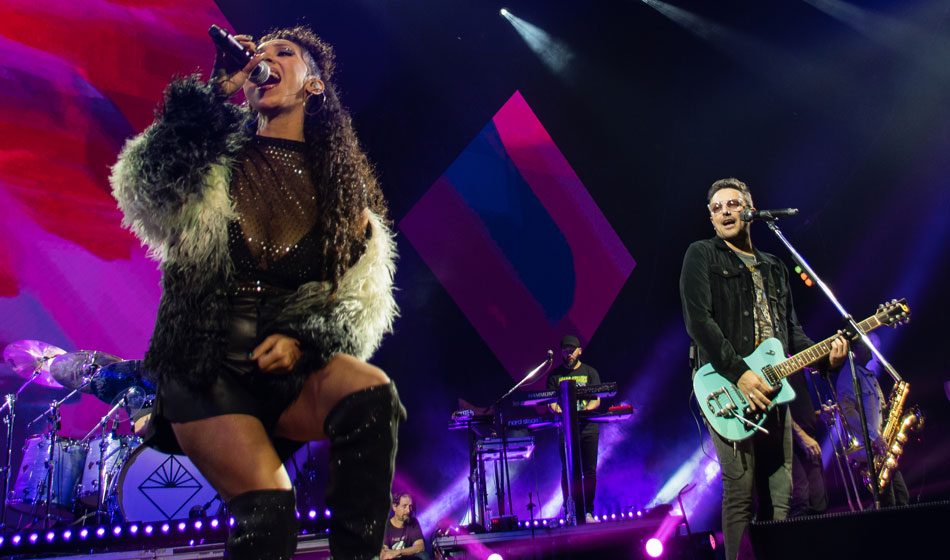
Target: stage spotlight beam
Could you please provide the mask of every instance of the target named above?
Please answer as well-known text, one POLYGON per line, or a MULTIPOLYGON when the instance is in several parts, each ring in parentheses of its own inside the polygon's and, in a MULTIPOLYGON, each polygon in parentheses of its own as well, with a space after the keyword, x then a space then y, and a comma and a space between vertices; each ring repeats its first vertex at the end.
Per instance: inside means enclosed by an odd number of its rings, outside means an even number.
POLYGON ((499 13, 510 23, 532 51, 537 55, 545 66, 552 72, 562 78, 566 78, 575 56, 574 51, 561 41, 555 38, 539 27, 528 22, 503 8, 499 13))

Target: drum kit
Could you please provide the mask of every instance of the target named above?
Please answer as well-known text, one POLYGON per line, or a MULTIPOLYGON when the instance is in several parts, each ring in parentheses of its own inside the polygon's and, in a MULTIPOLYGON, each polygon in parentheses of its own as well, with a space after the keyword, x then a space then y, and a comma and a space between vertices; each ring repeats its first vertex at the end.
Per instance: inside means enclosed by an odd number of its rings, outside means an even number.
POLYGON ((47 343, 34 340, 21 340, 7 345, 3 354, 5 361, 15 373, 26 380, 15 393, 6 395, 0 410, 6 425, 6 441, 2 483, 4 499, 0 505, 0 526, 6 526, 8 509, 27 517, 29 524, 81 523, 90 518, 111 520, 158 521, 185 515, 196 508, 206 509, 216 498, 214 491, 200 476, 187 457, 167 455, 141 445, 142 440, 135 435, 118 435, 120 410, 130 420, 143 409, 150 409, 156 386, 144 370, 140 360, 123 360, 116 356, 98 351, 69 352, 47 343), (43 434, 26 437, 21 464, 11 493, 13 433, 17 397, 31 384, 72 391, 30 422, 27 428, 45 419, 48 426, 43 434), (81 440, 60 436, 60 407, 77 393, 93 395, 112 407, 81 440), (172 501, 163 500, 156 488, 177 490, 172 501))

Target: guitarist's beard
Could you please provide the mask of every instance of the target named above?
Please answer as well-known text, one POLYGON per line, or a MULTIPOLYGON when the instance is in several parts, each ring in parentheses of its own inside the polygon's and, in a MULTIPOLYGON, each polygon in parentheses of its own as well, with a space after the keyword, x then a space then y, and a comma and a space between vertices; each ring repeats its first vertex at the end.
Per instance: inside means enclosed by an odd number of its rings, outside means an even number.
POLYGON ((579 359, 572 357, 567 357, 564 362, 564 367, 569 370, 573 370, 577 366, 579 359))

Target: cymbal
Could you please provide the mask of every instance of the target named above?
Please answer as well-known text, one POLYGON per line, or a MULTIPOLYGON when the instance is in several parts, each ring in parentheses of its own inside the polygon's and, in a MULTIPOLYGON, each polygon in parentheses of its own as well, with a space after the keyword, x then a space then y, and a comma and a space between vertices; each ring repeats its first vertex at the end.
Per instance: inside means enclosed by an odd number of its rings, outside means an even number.
POLYGON ((89 386, 81 388, 85 377, 91 377, 103 367, 109 364, 121 361, 119 357, 99 351, 87 351, 83 350, 63 354, 53 359, 50 368, 51 375, 63 386, 70 389, 80 388, 80 392, 89 393, 89 386))
POLYGON ((5 362, 20 376, 29 380, 38 369, 39 374, 32 382, 45 386, 58 389, 64 387, 52 377, 50 371, 50 363, 54 357, 65 354, 64 350, 50 344, 36 340, 19 340, 11 343, 6 346, 3 354, 5 362))
POLYGON ((141 389, 142 395, 154 395, 156 386, 146 378, 141 359, 115 362, 102 367, 92 379, 88 391, 104 402, 115 404, 115 400, 127 389, 134 387, 141 389))

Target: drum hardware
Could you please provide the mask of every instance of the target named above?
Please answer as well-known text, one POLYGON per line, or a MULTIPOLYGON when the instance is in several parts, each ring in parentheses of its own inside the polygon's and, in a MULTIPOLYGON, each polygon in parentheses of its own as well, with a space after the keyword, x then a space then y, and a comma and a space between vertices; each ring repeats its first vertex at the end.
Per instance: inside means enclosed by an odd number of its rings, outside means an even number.
MULTIPOLYGON (((108 494, 114 480, 115 470, 128 455, 128 437, 117 435, 119 408, 124 409, 130 422, 132 415, 140 410, 146 399, 145 391, 141 387, 133 385, 117 392, 110 403, 112 407, 100 420, 97 424, 79 443, 84 445, 99 431, 101 436, 98 440, 98 456, 92 455, 89 467, 96 466, 96 478, 88 484, 95 488, 96 495, 94 504, 89 503, 89 493, 82 494, 82 488, 77 492, 78 498, 91 507, 97 509, 83 518, 104 516, 108 518, 115 514, 103 509, 108 500, 108 494), (118 441, 117 448, 109 452, 109 442, 118 441), (106 427, 112 419, 111 428, 107 431, 106 427)), ((109 392, 102 387, 112 387, 108 383, 102 384, 98 388, 103 395, 109 392)), ((82 482, 86 482, 85 476, 82 482)))
MULTIPOLYGON (((154 398, 155 384, 145 371, 140 360, 125 361, 114 355, 97 351, 67 352, 49 344, 33 340, 23 340, 8 345, 4 351, 4 360, 18 375, 28 380, 13 394, 7 395, 0 406, 0 414, 4 414, 7 435, 0 528, 5 524, 8 506, 49 527, 51 522, 73 519, 75 505, 96 510, 73 522, 80 523, 93 516, 120 516, 119 479, 132 452, 142 440, 136 436, 118 436, 119 410, 124 409, 129 419, 140 410, 147 398, 154 398), (50 424, 44 434, 28 438, 24 447, 24 457, 14 491, 10 493, 13 430, 15 424, 14 409, 18 395, 31 383, 57 389, 64 388, 72 390, 64 398, 51 402, 49 408, 29 423, 28 428, 45 418, 50 424), (81 441, 60 437, 60 407, 78 393, 90 394, 109 404, 112 408, 81 441), (45 505, 45 515, 38 514, 45 505)), ((188 507, 207 509, 216 498, 213 493, 209 496, 202 494, 200 503, 188 503, 188 507)), ((130 508, 133 512, 142 508, 137 505, 130 508)))
POLYGON ((10 486, 13 437, 15 421, 15 402, 24 389, 32 383, 51 388, 63 388, 50 374, 50 364, 52 359, 66 352, 62 349, 42 341, 32 340, 21 340, 9 344, 4 349, 4 360, 16 374, 26 379, 16 392, 5 395, 3 404, 0 408, 0 413, 6 412, 3 421, 6 426, 6 436, 5 455, 3 465, 3 485, 2 504, 0 508, 0 530, 6 527, 7 502, 10 495, 10 486))

